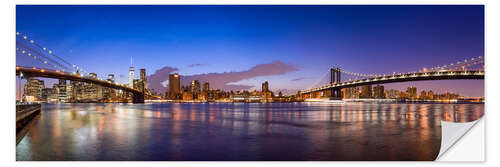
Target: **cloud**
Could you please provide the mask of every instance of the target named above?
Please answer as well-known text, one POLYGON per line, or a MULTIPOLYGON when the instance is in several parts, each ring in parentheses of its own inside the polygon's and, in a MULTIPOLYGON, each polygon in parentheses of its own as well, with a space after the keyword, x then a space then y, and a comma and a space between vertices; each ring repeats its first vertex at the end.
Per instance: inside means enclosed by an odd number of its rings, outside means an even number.
POLYGON ((194 67, 205 66, 208 64, 201 64, 197 63, 199 64, 191 64, 187 66, 189 67, 194 67))
POLYGON ((154 74, 148 76, 147 78, 150 90, 151 89, 155 89, 155 91, 159 91, 163 93, 167 90, 167 88, 163 86, 162 82, 168 80, 169 74, 173 72, 178 71, 178 68, 170 67, 166 66, 158 70, 156 70, 154 74))
POLYGON ((298 78, 293 79, 290 81, 299 81, 307 78, 305 77, 300 77, 298 78))
MULTIPOLYGON (((181 85, 187 85, 193 80, 198 80, 202 83, 205 82, 209 82, 211 89, 236 90, 248 89, 254 87, 250 85, 235 85, 229 83, 234 83, 242 80, 249 79, 257 77, 266 76, 280 75, 299 70, 291 64, 278 61, 273 61, 273 62, 264 64, 260 64, 256 65, 248 70, 236 72, 210 73, 193 75, 181 76, 181 85)), ((168 74, 178 70, 177 68, 173 68, 168 66, 156 71, 153 75, 148 76, 148 82, 151 88, 159 91, 164 92, 168 90, 168 88, 163 86, 161 83, 168 79, 168 74)))

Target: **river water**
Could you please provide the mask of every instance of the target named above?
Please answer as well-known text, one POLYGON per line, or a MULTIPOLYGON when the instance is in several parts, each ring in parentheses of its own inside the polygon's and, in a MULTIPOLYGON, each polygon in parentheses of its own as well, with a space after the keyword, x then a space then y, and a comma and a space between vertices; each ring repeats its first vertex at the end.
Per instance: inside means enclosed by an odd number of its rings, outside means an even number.
POLYGON ((342 104, 312 102, 310 103, 167 103, 143 104, 42 104, 42 114, 29 126, 29 131, 16 147, 16 160, 23 160, 435 160, 440 149, 441 137, 441 120, 455 122, 468 122, 480 118, 484 112, 484 104, 383 103, 350 102, 342 104))

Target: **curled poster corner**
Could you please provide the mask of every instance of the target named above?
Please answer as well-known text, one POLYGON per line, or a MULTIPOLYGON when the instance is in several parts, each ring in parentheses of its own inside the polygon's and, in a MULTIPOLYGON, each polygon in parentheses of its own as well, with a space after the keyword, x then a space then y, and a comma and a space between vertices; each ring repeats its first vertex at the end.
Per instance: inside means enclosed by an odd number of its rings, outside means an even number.
POLYGON ((444 161, 440 158, 442 158, 444 154, 446 154, 449 149, 457 142, 473 127, 482 119, 479 119, 474 121, 461 123, 451 122, 441 121, 442 128, 442 132, 441 145, 440 151, 436 159, 436 161, 444 161))

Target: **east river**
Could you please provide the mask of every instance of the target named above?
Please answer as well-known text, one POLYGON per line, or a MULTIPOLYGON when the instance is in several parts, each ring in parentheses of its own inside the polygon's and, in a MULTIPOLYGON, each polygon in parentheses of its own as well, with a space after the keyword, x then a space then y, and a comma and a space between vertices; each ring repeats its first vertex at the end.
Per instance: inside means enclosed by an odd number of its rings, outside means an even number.
POLYGON ((469 122, 480 118, 484 112, 484 104, 394 103, 382 103, 350 102, 342 104, 312 102, 308 103, 165 103, 141 104, 43 104, 41 114, 29 126, 29 131, 16 147, 16 160, 197 160, 434 160, 439 153, 441 141, 441 120, 453 122, 469 122))

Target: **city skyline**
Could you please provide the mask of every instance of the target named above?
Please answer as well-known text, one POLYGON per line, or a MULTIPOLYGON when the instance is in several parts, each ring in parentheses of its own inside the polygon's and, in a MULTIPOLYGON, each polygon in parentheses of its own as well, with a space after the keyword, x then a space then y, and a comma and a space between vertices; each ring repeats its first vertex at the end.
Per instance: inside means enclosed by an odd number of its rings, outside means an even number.
MULTIPOLYGON (((310 85, 332 66, 339 65, 343 68, 358 72, 368 71, 378 74, 391 73, 391 71, 411 71, 484 55, 484 23, 483 6, 384 6, 380 7, 358 6, 286 6, 278 10, 277 6, 173 6, 17 6, 17 31, 24 32, 55 51, 60 56, 92 72, 96 72, 101 79, 110 74, 116 75, 117 82, 126 83, 129 57, 134 57, 134 65, 136 69, 147 68, 149 77, 160 76, 168 78, 168 73, 176 72, 190 79, 183 82, 205 77, 210 82, 224 78, 228 79, 212 87, 258 90, 260 83, 267 80, 273 83, 272 90, 294 90, 305 89, 310 85), (97 24, 99 26, 81 26, 83 19, 97 24), (166 16, 175 12, 179 18, 170 17, 162 22, 161 16, 166 16), (138 12, 125 12, 121 15, 114 14, 125 10, 133 10, 138 12), (127 27, 122 31, 111 31, 120 27, 127 27), (196 25, 204 25, 205 29, 201 29, 196 25), (439 11, 440 15, 428 14, 439 11), (130 14, 139 12, 138 17, 130 14), (237 12, 239 16, 230 16, 237 12), (291 17, 296 19, 285 19, 291 17)), ((484 96, 484 81, 463 81, 425 81, 391 84, 384 86, 402 90, 411 84, 428 90, 432 88, 439 92, 449 91, 471 96, 484 96)), ((18 65, 29 65, 32 60, 18 55, 16 59, 18 65)), ((151 85, 165 82, 160 80, 151 85)))

